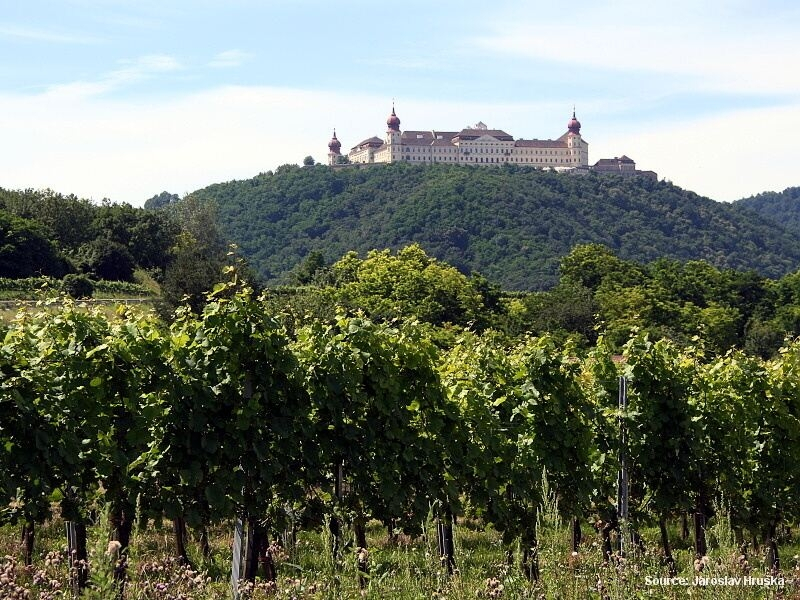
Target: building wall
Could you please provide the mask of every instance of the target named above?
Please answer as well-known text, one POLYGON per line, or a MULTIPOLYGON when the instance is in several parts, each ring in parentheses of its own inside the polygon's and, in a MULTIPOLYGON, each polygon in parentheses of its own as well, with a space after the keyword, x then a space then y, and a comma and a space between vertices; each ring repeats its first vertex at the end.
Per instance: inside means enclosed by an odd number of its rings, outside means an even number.
POLYGON ((504 140, 488 135, 475 139, 460 140, 455 138, 453 143, 444 143, 429 132, 414 134, 420 138, 404 139, 400 132, 387 131, 384 145, 378 148, 370 147, 354 147, 348 155, 351 163, 370 163, 407 162, 414 164, 444 163, 449 164, 471 164, 485 166, 495 166, 507 163, 545 168, 570 169, 589 166, 588 143, 578 134, 567 133, 558 140, 504 140))

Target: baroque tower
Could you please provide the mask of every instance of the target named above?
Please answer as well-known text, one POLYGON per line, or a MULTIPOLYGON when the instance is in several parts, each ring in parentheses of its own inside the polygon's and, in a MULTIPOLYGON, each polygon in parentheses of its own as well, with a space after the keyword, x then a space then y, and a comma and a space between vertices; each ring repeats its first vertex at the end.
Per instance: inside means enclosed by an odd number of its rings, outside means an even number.
POLYGON ((566 135, 566 142, 572 165, 576 166, 581 165, 588 165, 588 145, 583 140, 580 133, 581 125, 576 116, 575 109, 573 106, 573 114, 571 119, 568 123, 568 131, 566 135))
POLYGON ((341 156, 341 143, 337 138, 335 129, 333 130, 333 136, 328 145, 329 150, 328 157, 328 165, 337 165, 341 156))
POLYGON ((393 103, 391 115, 387 118, 387 129, 385 141, 389 151, 389 162, 394 162, 400 159, 401 153, 401 143, 400 120, 397 116, 395 110, 394 103, 393 103))

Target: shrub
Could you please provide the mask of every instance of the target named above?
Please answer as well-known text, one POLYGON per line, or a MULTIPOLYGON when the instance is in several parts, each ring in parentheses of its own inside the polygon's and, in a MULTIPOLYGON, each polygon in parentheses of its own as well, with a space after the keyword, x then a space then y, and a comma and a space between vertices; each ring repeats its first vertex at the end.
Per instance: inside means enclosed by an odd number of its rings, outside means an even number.
POLYGON ((62 281, 62 289, 65 293, 74 298, 87 298, 92 296, 95 288, 94 283, 86 275, 78 274, 67 274, 62 281))

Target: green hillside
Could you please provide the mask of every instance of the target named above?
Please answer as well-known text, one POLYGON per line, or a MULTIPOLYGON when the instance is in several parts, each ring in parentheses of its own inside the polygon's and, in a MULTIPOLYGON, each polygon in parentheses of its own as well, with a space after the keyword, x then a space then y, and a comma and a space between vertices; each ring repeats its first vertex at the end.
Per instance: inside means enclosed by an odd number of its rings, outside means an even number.
POLYGON ((559 260, 577 244, 594 242, 609 246, 620 258, 645 263, 664 256, 681 260, 703 259, 720 268, 751 269, 775 278, 800 266, 800 234, 790 233, 752 211, 704 198, 666 182, 602 175, 575 176, 513 166, 493 169, 445 165, 424 166, 393 164, 359 168, 299 167, 290 164, 248 180, 216 184, 192 193, 192 197, 217 200, 223 233, 238 244, 252 265, 268 282, 281 282, 312 250, 319 250, 330 263, 349 250, 364 252, 373 248, 398 248, 417 241, 430 254, 467 272, 477 271, 508 289, 545 289, 557 283, 559 260))
POLYGON ((739 208, 751 210, 792 232, 800 237, 800 187, 790 187, 781 192, 766 192, 737 201, 733 205, 739 208))

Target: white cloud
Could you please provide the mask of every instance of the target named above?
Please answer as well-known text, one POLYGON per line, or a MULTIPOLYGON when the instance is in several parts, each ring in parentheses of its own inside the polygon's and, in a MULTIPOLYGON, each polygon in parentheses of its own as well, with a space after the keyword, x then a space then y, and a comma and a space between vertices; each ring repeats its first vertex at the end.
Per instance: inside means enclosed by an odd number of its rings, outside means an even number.
POLYGON ((0 96, 0 128, 4 133, 4 144, 0 145, 0 186, 8 188, 49 188, 98 200, 104 197, 139 204, 162 189, 182 194, 216 182, 250 177, 288 162, 298 163, 310 153, 323 162, 331 129, 338 122, 351 132, 364 128, 348 127, 354 107, 369 100, 323 93, 271 88, 227 87, 149 104, 139 100, 124 100, 95 95, 66 98, 53 92, 34 97, 20 96, 0 96))
POLYGON ((363 58, 356 58, 355 63, 373 67, 375 66, 416 71, 444 71, 448 69, 448 65, 444 62, 444 57, 439 56, 428 58, 406 56, 406 57, 363 58))
POLYGON ((59 32, 42 29, 31 28, 14 25, 0 25, 0 37, 13 38, 27 41, 70 44, 83 44, 90 45, 102 43, 102 39, 92 36, 59 32))
POLYGON ((208 66, 215 68, 229 68, 238 67, 252 56, 251 54, 237 49, 231 49, 219 53, 210 61, 208 66))
POLYGON ((146 55, 133 60, 120 61, 121 67, 106 74, 94 81, 79 81, 54 85, 49 88, 47 93, 62 98, 79 98, 107 93, 128 85, 147 79, 156 75, 182 69, 180 62, 174 57, 167 55, 146 55))
POLYGON ((730 201, 766 191, 779 191, 799 184, 796 167, 796 132, 800 131, 800 105, 738 111, 685 121, 666 124, 650 123, 642 126, 641 130, 618 136, 611 135, 590 146, 591 161, 626 154, 637 161, 637 168, 657 171, 660 178, 665 178, 682 187, 721 201, 730 201))
POLYGON ((603 3, 583 7, 573 15, 556 19, 539 15, 519 17, 515 20, 496 23, 491 32, 475 40, 480 48, 502 55, 582 66, 612 72, 635 72, 684 76, 683 86, 689 89, 731 92, 800 93, 800 71, 794 67, 800 59, 800 40, 796 34, 797 17, 794 13, 784 18, 779 15, 748 17, 740 6, 739 14, 715 2, 698 3, 676 1, 660 5, 644 3, 615 3, 613 7, 603 3))
MULTIPOLYGON (((81 95, 66 98, 52 92, 36 96, 0 95, 0 127, 5 139, 0 148, 0 186, 7 188, 49 188, 98 200, 104 197, 136 204, 163 190, 183 194, 216 182, 248 178, 286 163, 300 163, 307 154, 324 163, 327 157, 327 144, 334 126, 345 150, 371 135, 383 136, 392 96, 350 94, 265 87, 224 87, 152 103, 98 95, 81 95)), ((794 132, 800 131, 800 106, 746 111, 677 123, 642 122, 638 130, 619 134, 583 118, 584 132, 590 140, 590 161, 626 154, 635 159, 639 168, 652 170, 686 188, 719 200, 729 200, 764 191, 796 185, 794 132)), ((564 132, 571 108, 557 104, 434 102, 405 97, 398 98, 397 109, 404 129, 458 129, 481 120, 516 137, 554 138, 564 132)), ((171 69, 171 60, 147 62, 171 69)))

